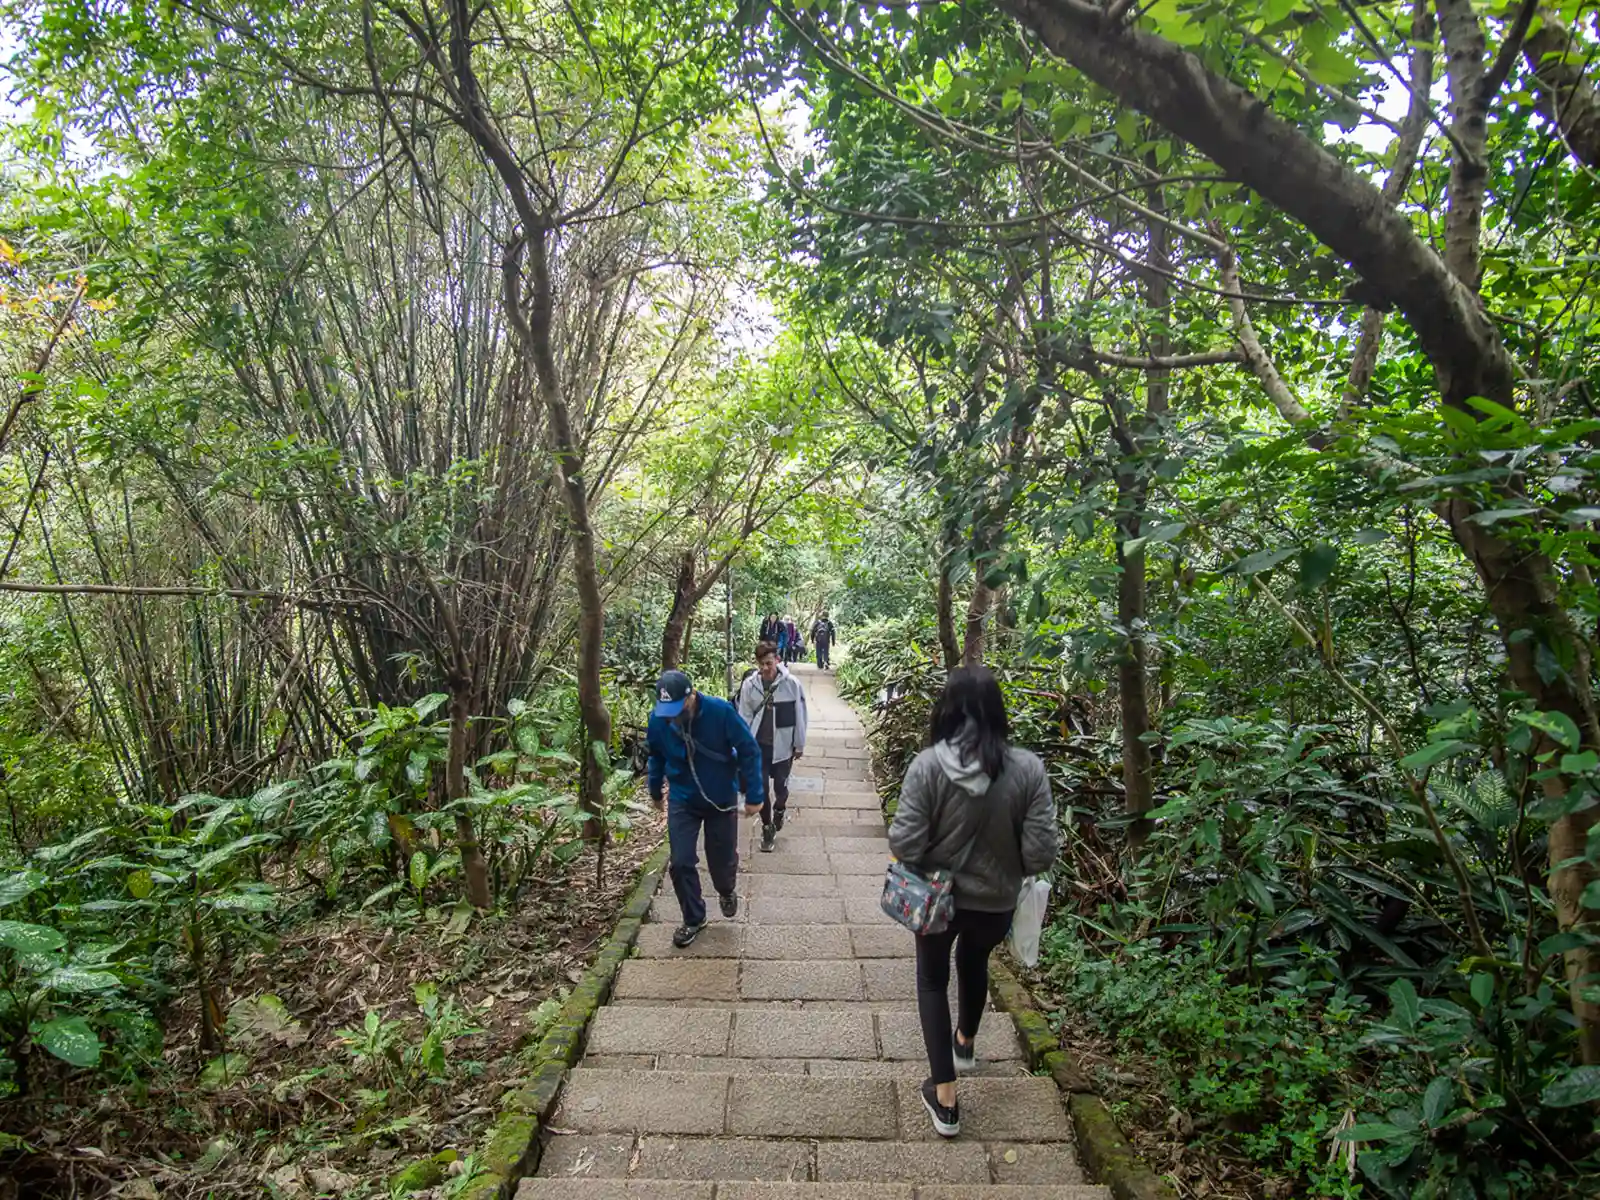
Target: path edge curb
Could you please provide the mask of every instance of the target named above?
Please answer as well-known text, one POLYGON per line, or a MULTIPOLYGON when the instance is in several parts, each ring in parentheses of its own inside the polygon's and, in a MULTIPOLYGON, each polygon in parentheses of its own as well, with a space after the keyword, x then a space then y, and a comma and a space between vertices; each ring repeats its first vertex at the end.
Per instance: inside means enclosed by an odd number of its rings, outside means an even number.
POLYGON ((1031 1069, 1048 1073, 1057 1085, 1072 1121, 1078 1153, 1093 1180, 1107 1187, 1116 1200, 1178 1200, 1177 1191, 1140 1159, 1074 1057, 1059 1047, 1059 1041, 1031 993, 1007 963, 996 956, 990 960, 991 992, 997 1006, 1010 1016, 1031 1069))
POLYGON ((501 1100, 501 1113, 480 1143, 477 1172, 462 1194, 460 1200, 509 1200, 520 1180, 536 1172, 542 1152, 542 1135, 568 1070, 581 1056, 589 1026, 599 1008, 606 1002, 621 964, 629 957, 665 869, 670 847, 664 838, 639 869, 633 889, 604 947, 564 1004, 559 1015, 537 1047, 526 1082, 501 1100))

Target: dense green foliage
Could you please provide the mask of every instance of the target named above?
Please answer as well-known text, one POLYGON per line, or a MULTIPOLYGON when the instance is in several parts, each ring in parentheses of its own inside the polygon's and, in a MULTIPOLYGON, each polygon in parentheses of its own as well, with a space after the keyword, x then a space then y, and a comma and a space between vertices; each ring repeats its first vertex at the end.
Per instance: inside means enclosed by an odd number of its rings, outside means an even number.
MULTIPOLYGON (((1152 1075, 1167 1112, 1130 1099, 1126 1119, 1203 1150, 1168 1163, 1178 1176, 1229 1158, 1259 1195, 1575 1198, 1600 1176, 1600 726, 1594 699, 1600 528, 1595 275, 1600 127, 1593 12, 1576 1, 1022 0, 954 4, 229 4, 208 8, 12 0, 0 219, 0 622, 0 1085, 24 1135, 96 1089, 233 1080, 239 1041, 284 1047, 284 1015, 260 995, 231 995, 234 968, 322 921, 467 932, 474 915, 559 903, 585 854, 599 874, 636 817, 630 781, 656 670, 681 663, 711 692, 746 666, 761 615, 834 613, 848 643, 840 678, 875 718, 874 755, 889 803, 946 673, 965 660, 1001 672, 1019 740, 1047 758, 1069 832, 1039 986, 1055 995, 1064 1038, 1092 1037, 1152 1075)), ((381 1109, 461 1078, 448 1049, 477 1028, 451 992, 419 987, 399 1018, 374 1011, 337 1035, 370 1104, 339 1138, 356 1147, 381 1109)))

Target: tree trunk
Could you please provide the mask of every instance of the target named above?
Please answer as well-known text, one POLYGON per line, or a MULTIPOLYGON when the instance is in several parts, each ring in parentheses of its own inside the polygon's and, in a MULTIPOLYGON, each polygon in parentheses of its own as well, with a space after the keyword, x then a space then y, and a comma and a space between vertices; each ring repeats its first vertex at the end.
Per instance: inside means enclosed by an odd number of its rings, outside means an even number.
POLYGON ((673 597, 663 633, 661 652, 661 666, 663 670, 675 669, 683 662, 686 651, 686 632, 695 604, 695 579, 696 557, 694 550, 684 551, 680 559, 675 580, 673 597))
POLYGON ((943 531, 937 567, 936 611, 939 639, 946 671, 954 670, 961 662, 961 650, 956 637, 954 618, 954 589, 951 575, 959 531, 954 522, 947 522, 943 531))
POLYGON ((1128 554, 1125 544, 1141 535, 1146 486, 1129 470, 1121 470, 1117 479, 1116 558, 1120 574, 1118 584, 1118 622, 1123 631, 1122 643, 1115 659, 1120 711, 1125 812, 1136 818, 1128 827, 1128 849, 1137 855, 1153 827, 1141 816, 1153 807, 1152 763, 1150 749, 1143 737, 1150 729, 1147 683, 1146 649, 1143 634, 1146 594, 1146 561, 1142 546, 1128 554))
MULTIPOLYGON (((1402 311, 1434 368, 1445 403, 1477 416, 1468 399, 1480 396, 1514 408, 1514 367, 1480 302, 1375 187, 1268 108, 1263 100, 1206 68, 1194 55, 1156 35, 1106 22, 1103 10, 1075 0, 1001 0, 1048 47, 1123 102, 1154 118, 1293 218, 1362 274, 1375 296, 1402 311)), ((1507 652, 1512 682, 1540 709, 1568 715, 1580 731, 1582 749, 1600 749, 1600 729, 1590 688, 1591 654, 1559 601, 1552 563, 1536 550, 1510 544, 1469 519, 1478 509, 1458 498, 1438 506, 1481 580, 1507 652), (1535 667, 1541 646, 1565 667, 1546 680, 1535 667)), ((1598 872, 1582 855, 1589 830, 1600 816, 1600 809, 1560 816, 1550 829, 1551 894, 1562 931, 1593 926, 1600 913, 1585 906, 1581 897, 1598 872)), ((1572 987, 1572 1007, 1580 1022, 1583 1061, 1600 1064, 1600 1008, 1572 987)), ((1565 954, 1569 981, 1600 980, 1600 950, 1582 946, 1565 954)), ((1540 784, 1548 800, 1564 804, 1568 785, 1558 772, 1547 772, 1540 784)), ((1501 487, 1499 498, 1516 501, 1515 488, 1501 487)), ((1558 749, 1542 736, 1536 754, 1558 749)))
MULTIPOLYGON (((450 721, 448 755, 445 783, 446 803, 462 800, 468 793, 466 764, 472 687, 469 677, 451 680, 450 721)), ((477 839, 471 815, 464 808, 454 808, 453 813, 462 865, 466 899, 478 910, 487 910, 492 905, 486 861, 477 839)), ((404 863, 402 873, 410 866, 404 863)))
POLYGON ((979 580, 974 583, 966 614, 961 660, 962 666, 971 667, 983 665, 985 652, 986 621, 994 596, 993 590, 979 580))

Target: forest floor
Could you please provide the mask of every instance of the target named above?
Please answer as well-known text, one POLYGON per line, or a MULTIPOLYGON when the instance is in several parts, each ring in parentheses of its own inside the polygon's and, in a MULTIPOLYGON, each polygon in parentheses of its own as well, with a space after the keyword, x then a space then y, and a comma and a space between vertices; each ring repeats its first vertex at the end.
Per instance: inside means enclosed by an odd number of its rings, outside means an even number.
POLYGON ((627 843, 609 849, 605 886, 596 888, 594 852, 585 851, 556 875, 527 884, 518 907, 452 928, 452 906, 340 913, 289 929, 273 948, 239 955, 220 987, 231 1040, 224 1054, 199 1047, 197 1001, 178 996, 162 1021, 169 1034, 151 1071, 123 1084, 73 1091, 68 1078, 39 1089, 49 1103, 13 1098, 0 1110, 0 1200, 118 1197, 131 1200, 182 1200, 267 1195, 279 1200, 389 1193, 388 1179, 417 1160, 435 1159, 433 1197, 442 1200, 471 1169, 467 1158, 494 1118, 499 1098, 525 1071, 526 1056, 607 938, 641 864, 661 839, 663 821, 652 813, 641 815, 627 843))
POLYGON ((1196 1121, 1173 1105, 1162 1090, 1160 1068, 1154 1058, 1118 1049, 1111 1039, 1072 1019, 1071 1013, 1040 972, 1023 972, 1029 987, 1047 1011, 1059 1014, 1059 1044, 1080 1064, 1142 1160, 1156 1172, 1171 1179, 1184 1200, 1288 1200, 1295 1190, 1289 1181, 1272 1179, 1242 1155, 1232 1155, 1213 1138, 1197 1138, 1196 1121))

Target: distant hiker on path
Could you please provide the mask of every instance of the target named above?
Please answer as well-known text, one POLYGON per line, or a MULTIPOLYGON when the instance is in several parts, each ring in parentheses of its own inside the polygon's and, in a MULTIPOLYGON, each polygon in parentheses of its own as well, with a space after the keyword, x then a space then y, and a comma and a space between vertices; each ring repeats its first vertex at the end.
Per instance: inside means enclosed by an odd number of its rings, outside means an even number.
POLYGON ((784 619, 777 619, 774 634, 769 640, 775 643, 781 661, 785 663, 789 662, 789 652, 792 624, 784 619))
POLYGON ((837 636, 835 628, 827 612, 823 612, 818 620, 813 623, 810 636, 815 646, 818 668, 824 670, 831 669, 830 650, 837 636))
POLYGON ((657 807, 667 806, 670 859, 669 873, 684 919, 672 938, 679 949, 691 944, 705 925, 707 915, 698 868, 697 846, 703 827, 707 866, 725 918, 737 916, 738 824, 740 791, 744 793, 743 815, 750 816, 761 811, 762 755, 750 728, 729 702, 696 692, 687 673, 671 669, 660 676, 656 686, 657 701, 647 726, 649 794, 657 807))
POLYGON ((805 692, 796 678, 780 663, 776 645, 763 641, 756 646, 757 669, 746 676, 737 693, 736 706, 760 746, 767 790, 761 810, 762 830, 761 851, 770 853, 784 824, 789 791, 789 777, 795 760, 801 758, 806 744, 807 716, 805 692))
POLYGON ((780 625, 780 620, 778 614, 770 613, 763 620, 760 626, 758 636, 758 642, 776 642, 780 625))
POLYGON ((785 617, 782 638, 782 645, 785 651, 783 658, 784 663, 792 663, 798 659, 800 650, 800 633, 793 618, 785 617))
POLYGON ((938 1135, 954 1138, 960 1131, 956 1073, 976 1067, 975 1042, 988 994, 988 958, 1009 932, 1023 877, 1048 870, 1059 846, 1058 822, 1045 767, 1035 754, 1009 745, 1009 725, 999 684, 990 669, 979 667, 953 670, 931 716, 929 743, 907 769, 889 839, 891 853, 923 874, 939 867, 953 872, 955 909, 948 930, 916 936, 918 1011, 931 1072, 920 1093, 938 1135), (958 1017, 953 1031, 947 998, 953 946, 958 988, 958 1017))

